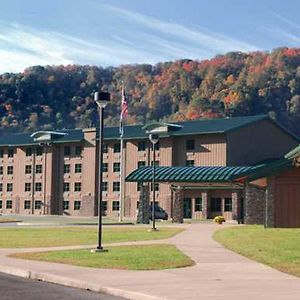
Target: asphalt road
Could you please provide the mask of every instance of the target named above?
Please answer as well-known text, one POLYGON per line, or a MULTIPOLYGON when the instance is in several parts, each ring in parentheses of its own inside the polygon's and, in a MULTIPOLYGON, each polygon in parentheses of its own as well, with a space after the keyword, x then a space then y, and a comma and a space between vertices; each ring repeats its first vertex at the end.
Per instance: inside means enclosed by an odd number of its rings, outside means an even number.
POLYGON ((49 283, 25 279, 1 273, 0 274, 0 299, 3 300, 67 300, 124 300, 124 298, 116 297, 73 288, 66 287, 49 283))

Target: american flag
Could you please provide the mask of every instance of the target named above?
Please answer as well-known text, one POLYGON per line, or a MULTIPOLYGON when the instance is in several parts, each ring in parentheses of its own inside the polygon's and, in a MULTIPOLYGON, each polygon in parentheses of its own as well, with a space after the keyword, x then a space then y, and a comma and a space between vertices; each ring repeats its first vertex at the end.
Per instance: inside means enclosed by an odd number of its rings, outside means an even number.
POLYGON ((122 98, 121 107, 120 122, 120 126, 119 130, 120 132, 120 136, 123 137, 124 131, 124 126, 123 121, 126 117, 128 113, 128 105, 127 101, 124 87, 122 87, 122 98))

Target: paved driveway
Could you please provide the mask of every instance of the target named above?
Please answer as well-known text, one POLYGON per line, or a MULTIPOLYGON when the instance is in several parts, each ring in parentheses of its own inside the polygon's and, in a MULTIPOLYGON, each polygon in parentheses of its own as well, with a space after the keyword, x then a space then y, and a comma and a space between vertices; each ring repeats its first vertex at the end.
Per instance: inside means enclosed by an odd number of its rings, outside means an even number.
POLYGON ((9 272, 18 268, 21 275, 28 275, 27 271, 31 270, 30 276, 34 278, 40 278, 56 282, 63 282, 72 286, 79 286, 101 291, 105 290, 115 295, 124 296, 131 299, 195 299, 222 300, 226 299, 235 300, 264 300, 268 299, 277 300, 300 300, 300 279, 280 272, 268 267, 245 258, 224 248, 210 237, 221 225, 209 224, 184 225, 187 230, 164 242, 173 243, 196 262, 195 266, 186 268, 158 271, 141 271, 107 270, 71 266, 54 263, 49 263, 19 260, 6 257, 5 254, 12 252, 20 252, 24 250, 0 250, 0 269, 9 272))

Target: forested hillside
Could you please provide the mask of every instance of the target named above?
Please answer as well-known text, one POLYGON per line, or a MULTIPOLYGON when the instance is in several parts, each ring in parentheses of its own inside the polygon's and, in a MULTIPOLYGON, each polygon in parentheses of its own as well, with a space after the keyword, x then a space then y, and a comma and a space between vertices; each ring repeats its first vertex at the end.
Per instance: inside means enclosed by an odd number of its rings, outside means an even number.
POLYGON ((31 131, 39 129, 56 129, 93 126, 97 123, 97 116, 96 107, 93 101, 93 92, 101 88, 112 93, 112 104, 107 106, 105 124, 118 125, 121 97, 121 85, 123 80, 126 90, 129 107, 128 124, 141 123, 153 120, 179 120, 261 114, 268 113, 274 118, 282 122, 293 131, 300 135, 300 49, 281 48, 270 52, 258 52, 248 53, 234 52, 203 61, 182 60, 173 62, 160 63, 156 65, 127 65, 114 68, 105 68, 93 66, 80 66, 76 65, 60 66, 37 66, 28 68, 21 74, 6 73, 0 76, 0 134, 10 131, 18 132, 31 131))

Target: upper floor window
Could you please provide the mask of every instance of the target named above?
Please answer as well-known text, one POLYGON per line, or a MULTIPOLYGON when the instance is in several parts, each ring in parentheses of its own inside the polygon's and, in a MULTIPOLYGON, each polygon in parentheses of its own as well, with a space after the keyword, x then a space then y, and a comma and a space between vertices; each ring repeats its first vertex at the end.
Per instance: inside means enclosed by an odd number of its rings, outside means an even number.
POLYGON ((195 149, 195 140, 191 139, 189 140, 187 140, 186 143, 186 149, 187 151, 191 151, 195 149))
POLYGON ((194 166, 194 160, 186 160, 186 166, 194 166))
POLYGON ((81 183, 79 182, 75 182, 74 189, 75 192, 80 192, 81 190, 81 183))
MULTIPOLYGON (((159 166, 159 161, 155 161, 155 166, 159 166)), ((153 161, 151 161, 151 166, 153 166, 153 161)))
POLYGON ((102 146, 102 149, 103 153, 108 153, 108 145, 104 143, 102 146))
POLYGON ((25 189, 24 187, 25 192, 30 192, 31 190, 31 183, 26 182, 25 185, 25 189))
POLYGON ((114 146, 114 153, 119 153, 121 149, 120 148, 120 143, 115 143, 114 146))
POLYGON ((82 147, 80 146, 76 146, 75 149, 75 155, 77 156, 81 156, 82 152, 82 147))
POLYGON ((0 166, 0 175, 3 175, 3 166, 0 166))
POLYGON ((70 183, 68 182, 64 182, 63 185, 63 191, 65 192, 69 192, 70 190, 70 183))
POLYGON ((12 192, 13 190, 13 183, 7 183, 7 192, 12 192))
POLYGON ((145 151, 146 149, 146 142, 144 141, 139 141, 138 144, 138 151, 145 151))
POLYGON ((119 206, 120 208, 119 204, 119 201, 112 201, 112 210, 115 211, 119 211, 119 206))
POLYGON ((120 191, 120 182, 113 182, 113 191, 115 192, 116 191, 120 191))
POLYGON ((32 156, 32 148, 26 148, 26 156, 32 156))
POLYGON ((13 157, 14 155, 14 149, 8 149, 8 157, 13 157))
POLYGON ((30 165, 25 165, 25 174, 31 174, 32 170, 32 166, 30 165))
POLYGON ((74 203, 74 210, 80 210, 81 206, 81 201, 77 200, 75 200, 74 203))
POLYGON ((36 165, 36 171, 35 169, 36 174, 41 174, 42 172, 42 165, 36 165))
POLYGON ((38 156, 42 156, 43 152, 43 148, 41 147, 37 147, 36 150, 36 155, 38 156))
POLYGON ((118 162, 114 162, 113 165, 113 172, 120 172, 120 163, 118 162))
POLYGON ((142 167, 146 165, 146 162, 144 161, 138 161, 138 168, 142 167))
POLYGON ((38 192, 42 191, 42 183, 40 182, 36 182, 35 185, 35 191, 38 192))
POLYGON ((0 192, 4 191, 3 190, 3 183, 0 183, 0 192))
POLYGON ((13 166, 8 166, 7 169, 7 174, 9 175, 13 175, 13 166))
POLYGON ((69 146, 65 146, 64 149, 64 156, 70 156, 71 154, 71 147, 69 146))
POLYGON ((108 163, 102 163, 102 172, 108 172, 108 163))
POLYGON ((106 192, 107 190, 108 192, 108 182, 104 181, 103 183, 102 181, 102 191, 106 192))
POLYGON ((82 164, 75 164, 75 173, 81 173, 82 171, 82 164))
POLYGON ((64 174, 70 173, 70 164, 64 164, 64 174))

